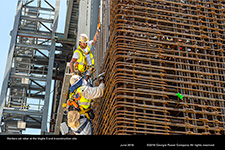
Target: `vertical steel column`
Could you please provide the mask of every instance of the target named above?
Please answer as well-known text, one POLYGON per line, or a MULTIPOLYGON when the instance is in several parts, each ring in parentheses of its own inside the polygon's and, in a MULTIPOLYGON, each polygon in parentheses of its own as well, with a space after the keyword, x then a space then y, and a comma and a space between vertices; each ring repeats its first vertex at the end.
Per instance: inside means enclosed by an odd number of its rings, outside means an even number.
POLYGON ((15 17, 14 26, 11 35, 11 40, 9 48, 8 56, 6 66, 2 87, 0 99, 0 126, 2 122, 2 120, 3 108, 5 104, 7 92, 8 85, 9 79, 12 63, 13 56, 15 49, 16 40, 18 28, 20 23, 20 19, 22 7, 22 1, 20 0, 18 2, 17 9, 15 17))
POLYGON ((52 27, 52 35, 50 51, 49 61, 48 66, 47 81, 46 92, 44 102, 44 110, 42 119, 41 132, 42 134, 46 134, 44 133, 47 132, 47 126, 48 112, 49 104, 50 94, 52 78, 54 64, 55 50, 55 35, 58 25, 59 14, 60 0, 56 0, 55 8, 55 12, 54 19, 52 27))

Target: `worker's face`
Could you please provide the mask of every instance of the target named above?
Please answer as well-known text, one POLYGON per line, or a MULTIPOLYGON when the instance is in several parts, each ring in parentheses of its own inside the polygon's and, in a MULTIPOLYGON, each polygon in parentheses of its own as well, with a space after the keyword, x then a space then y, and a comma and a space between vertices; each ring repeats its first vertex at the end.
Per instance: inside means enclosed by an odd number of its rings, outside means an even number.
POLYGON ((84 49, 87 47, 87 43, 81 43, 80 41, 80 46, 83 50, 84 49))

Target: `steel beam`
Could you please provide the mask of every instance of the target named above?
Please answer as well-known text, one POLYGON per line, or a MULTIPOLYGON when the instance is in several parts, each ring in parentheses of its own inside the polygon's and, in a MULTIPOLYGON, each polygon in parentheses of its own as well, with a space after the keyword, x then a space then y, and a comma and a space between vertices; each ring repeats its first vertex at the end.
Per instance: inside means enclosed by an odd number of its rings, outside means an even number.
POLYGON ((30 110, 24 111, 26 110, 21 110, 17 109, 19 110, 15 109, 5 108, 3 112, 6 113, 12 114, 23 115, 37 115, 41 116, 43 113, 39 111, 34 111, 30 110))
POLYGON ((35 18, 28 16, 21 16, 21 19, 26 20, 32 21, 35 22, 40 22, 53 23, 53 20, 51 19, 35 18))
POLYGON ((28 48, 32 49, 36 49, 49 50, 50 48, 50 46, 46 45, 47 46, 43 45, 38 45, 28 44, 30 45, 27 44, 17 43, 16 46, 21 47, 27 48, 30 49, 28 48))
POLYGON ((19 31, 17 35, 23 37, 33 38, 48 39, 50 40, 51 38, 51 34, 41 33, 42 32, 38 33, 33 33, 29 31, 19 31))

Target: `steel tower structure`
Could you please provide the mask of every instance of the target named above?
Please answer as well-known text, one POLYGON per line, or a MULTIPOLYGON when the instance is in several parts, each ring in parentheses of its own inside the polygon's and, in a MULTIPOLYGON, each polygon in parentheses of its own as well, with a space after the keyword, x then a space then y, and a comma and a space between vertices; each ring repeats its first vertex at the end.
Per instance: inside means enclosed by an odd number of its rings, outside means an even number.
POLYGON ((56 44, 56 35, 55 37, 58 21, 60 0, 56 0, 55 7, 46 0, 18 0, 17 8, 14 25, 11 35, 11 40, 2 88, 0 100, 0 123, 1 127, 0 134, 21 134, 25 128, 34 128, 41 129, 41 133, 45 134, 47 130, 47 122, 49 102, 52 78, 53 74, 56 44))

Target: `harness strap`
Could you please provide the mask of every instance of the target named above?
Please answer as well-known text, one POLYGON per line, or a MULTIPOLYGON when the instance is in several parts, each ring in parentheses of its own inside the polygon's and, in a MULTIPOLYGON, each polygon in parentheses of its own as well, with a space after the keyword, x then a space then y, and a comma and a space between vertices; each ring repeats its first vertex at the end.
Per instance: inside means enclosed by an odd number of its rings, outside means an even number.
POLYGON ((80 109, 79 113, 81 114, 85 114, 85 116, 86 116, 89 121, 90 119, 90 118, 87 112, 88 112, 92 109, 90 108, 86 109, 86 110, 82 107, 80 107, 80 109))
POLYGON ((84 114, 90 111, 92 109, 90 108, 89 108, 85 110, 84 109, 78 112, 81 114, 84 114))

